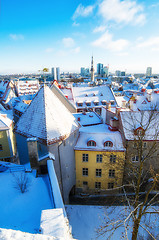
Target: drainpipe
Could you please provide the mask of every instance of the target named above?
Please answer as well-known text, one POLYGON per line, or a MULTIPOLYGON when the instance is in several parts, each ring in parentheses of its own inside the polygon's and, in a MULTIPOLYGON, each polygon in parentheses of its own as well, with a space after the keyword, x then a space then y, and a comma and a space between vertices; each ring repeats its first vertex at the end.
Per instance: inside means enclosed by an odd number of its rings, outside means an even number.
POLYGON ((64 200, 63 191, 63 183, 62 170, 61 162, 60 153, 60 146, 61 146, 63 142, 61 142, 58 146, 58 156, 60 169, 60 173, 61 185, 61 190, 62 192, 61 193, 64 200))

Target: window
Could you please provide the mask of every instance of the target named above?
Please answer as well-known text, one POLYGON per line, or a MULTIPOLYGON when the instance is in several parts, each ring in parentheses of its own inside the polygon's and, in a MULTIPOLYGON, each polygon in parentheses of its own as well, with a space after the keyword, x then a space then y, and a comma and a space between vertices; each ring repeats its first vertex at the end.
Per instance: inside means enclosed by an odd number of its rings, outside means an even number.
POLYGON ((89 101, 85 102, 87 106, 91 106, 91 102, 87 102, 89 101))
POLYGON ((106 141, 105 143, 104 141, 104 147, 112 147, 113 145, 114 144, 110 141, 106 141))
POLYGON ((101 177, 102 173, 102 169, 96 169, 96 177, 101 177))
POLYGON ((102 105, 106 105, 106 100, 103 100, 101 101, 102 105))
POLYGON ((77 105, 79 106, 83 106, 83 102, 78 102, 77 105))
POLYGON ((114 187, 114 183, 108 183, 108 189, 113 189, 114 187))
POLYGON ((83 181, 83 186, 88 186, 88 182, 87 181, 83 181))
POLYGON ((114 179, 115 175, 115 170, 114 169, 110 169, 109 172, 109 177, 113 177, 114 179))
POLYGON ((139 161, 139 157, 137 155, 133 157, 132 158, 132 162, 138 162, 139 161))
POLYGON ((102 161, 103 155, 101 154, 97 154, 96 159, 97 164, 98 163, 102 163, 102 161))
POLYGON ((101 182, 95 182, 95 188, 97 189, 101 189, 101 182))
POLYGON ((145 141, 143 144, 143 148, 146 148, 147 147, 147 143, 145 141))
POLYGON ((83 168, 82 170, 83 176, 88 176, 88 168, 83 168))
POLYGON ((110 157, 110 161, 111 163, 115 163, 116 161, 116 155, 111 154, 110 157))
POLYGON ((94 101, 94 105, 97 106, 99 105, 99 101, 94 101))
POLYGON ((0 151, 3 150, 2 144, 0 144, 0 151))
POLYGON ((92 140, 91 140, 87 142, 87 146, 96 146, 96 142, 92 140))
POLYGON ((134 142, 134 148, 137 148, 137 144, 138 143, 134 142))
POLYGON ((88 154, 83 154, 82 156, 83 162, 88 162, 88 154))

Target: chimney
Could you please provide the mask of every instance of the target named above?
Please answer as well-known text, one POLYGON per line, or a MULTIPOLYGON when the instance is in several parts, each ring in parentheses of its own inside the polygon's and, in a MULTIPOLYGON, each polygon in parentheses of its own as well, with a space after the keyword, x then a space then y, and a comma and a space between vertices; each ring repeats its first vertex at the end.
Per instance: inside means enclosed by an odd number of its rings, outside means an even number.
POLYGON ((106 103, 106 108, 107 110, 111 110, 111 103, 109 102, 106 103))
POLYGON ((28 151, 29 157, 31 168, 36 169, 38 170, 39 166, 38 161, 38 154, 37 143, 37 139, 35 138, 29 138, 27 139, 28 151))
POLYGON ((151 94, 147 94, 147 98, 146 96, 148 102, 151 102, 152 98, 151 94))
POLYGON ((114 117, 110 119, 110 121, 109 130, 113 131, 117 131, 118 129, 118 125, 119 123, 118 118, 114 117))

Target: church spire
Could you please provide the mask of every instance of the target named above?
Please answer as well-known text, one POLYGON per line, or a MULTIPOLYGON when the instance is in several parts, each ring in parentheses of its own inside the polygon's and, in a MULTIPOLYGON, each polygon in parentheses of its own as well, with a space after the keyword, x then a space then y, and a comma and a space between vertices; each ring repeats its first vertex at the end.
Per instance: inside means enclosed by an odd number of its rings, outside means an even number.
POLYGON ((91 81, 94 82, 94 68, 93 57, 92 55, 91 68, 91 81))

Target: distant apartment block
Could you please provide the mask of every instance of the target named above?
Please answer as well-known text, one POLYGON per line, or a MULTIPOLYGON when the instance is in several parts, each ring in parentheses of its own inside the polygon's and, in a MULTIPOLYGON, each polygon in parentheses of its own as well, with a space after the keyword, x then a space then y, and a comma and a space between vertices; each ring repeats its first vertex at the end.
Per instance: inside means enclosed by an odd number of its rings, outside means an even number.
POLYGON ((147 67, 146 72, 146 76, 149 76, 147 77, 152 76, 152 67, 147 67))

